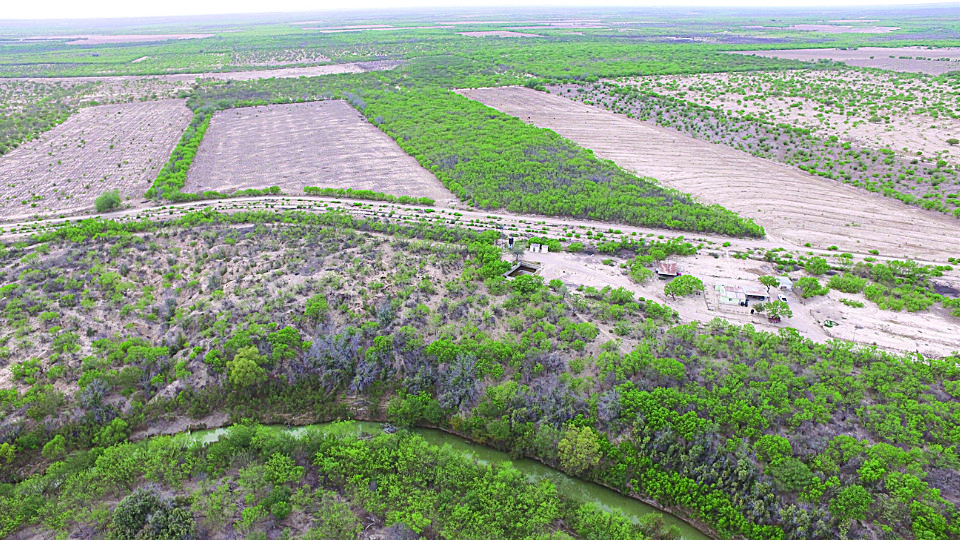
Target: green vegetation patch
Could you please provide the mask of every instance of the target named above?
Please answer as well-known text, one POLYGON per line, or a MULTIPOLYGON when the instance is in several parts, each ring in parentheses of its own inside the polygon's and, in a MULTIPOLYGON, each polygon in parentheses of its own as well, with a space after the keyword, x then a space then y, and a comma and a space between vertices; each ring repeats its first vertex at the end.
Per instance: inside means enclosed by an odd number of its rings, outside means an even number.
POLYGON ((501 208, 511 211, 594 219, 682 230, 709 232, 740 236, 763 237, 762 227, 718 206, 704 206, 692 201, 689 196, 660 186, 654 180, 635 177, 608 161, 600 161, 590 152, 562 138, 551 131, 530 126, 511 116, 447 91, 425 91, 416 93, 386 92, 364 97, 363 113, 435 175, 460 198, 480 208, 501 208))

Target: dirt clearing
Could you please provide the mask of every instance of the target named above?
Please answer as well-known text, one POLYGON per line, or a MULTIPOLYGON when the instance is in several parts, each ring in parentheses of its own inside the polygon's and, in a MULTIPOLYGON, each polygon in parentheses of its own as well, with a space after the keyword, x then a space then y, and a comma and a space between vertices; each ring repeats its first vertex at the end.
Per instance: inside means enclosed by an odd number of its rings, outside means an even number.
POLYGON ((852 66, 876 68, 889 70, 937 75, 952 71, 960 70, 960 48, 944 48, 932 49, 923 47, 884 48, 870 47, 863 47, 856 49, 808 49, 753 51, 736 51, 731 53, 765 57, 790 59, 811 62, 822 60, 835 60, 852 66))
MULTIPOLYGON (((727 286, 760 285, 757 276, 778 274, 770 263, 749 259, 735 259, 724 250, 715 250, 720 256, 716 258, 706 253, 674 259, 682 273, 694 275, 702 280, 706 289, 702 295, 673 299, 663 293, 665 281, 654 278, 642 284, 634 283, 617 264, 607 265, 602 262, 610 256, 561 253, 524 253, 523 259, 543 264, 540 274, 545 280, 558 279, 572 290, 581 286, 599 289, 622 287, 634 292, 636 296, 653 300, 676 310, 684 323, 694 321, 705 324, 718 317, 736 324, 751 324, 760 330, 775 332, 781 328, 794 328, 803 336, 819 343, 839 338, 900 353, 920 352, 929 357, 943 357, 958 349, 956 337, 956 319, 940 308, 917 313, 883 311, 859 294, 852 295, 831 290, 828 295, 804 300, 794 292, 770 290, 772 294, 783 293, 794 316, 780 323, 770 323, 765 316, 750 313, 750 307, 720 304, 715 287, 718 283, 727 286), (840 303, 842 297, 864 302, 864 308, 854 308, 840 303), (828 320, 839 324, 829 328, 823 325, 828 320)), ((806 274, 795 272, 790 275, 795 279, 806 274)))
POLYGON ((461 90, 462 94, 535 125, 550 129, 639 175, 655 178, 663 184, 694 196, 704 203, 721 205, 763 225, 770 237, 799 247, 809 242, 811 247, 823 249, 836 245, 841 251, 864 253, 870 249, 879 249, 883 255, 944 260, 960 252, 960 222, 905 206, 899 202, 868 193, 735 150, 680 135, 675 132, 553 95, 524 88, 505 88, 461 90))
POLYGON ((288 193, 302 193, 303 186, 366 189, 402 196, 428 197, 439 201, 456 199, 436 178, 400 149, 392 139, 370 124, 353 108, 340 100, 235 109, 215 113, 189 173, 184 191, 197 192, 208 190, 227 191, 278 186, 288 193))
POLYGON ((62 124, 33 141, 23 144, 0 159, 0 217, 10 218, 70 212, 82 209, 93 209, 94 200, 104 192, 119 188, 122 200, 141 197, 150 186, 193 116, 182 99, 160 101, 91 107, 82 109, 62 124))

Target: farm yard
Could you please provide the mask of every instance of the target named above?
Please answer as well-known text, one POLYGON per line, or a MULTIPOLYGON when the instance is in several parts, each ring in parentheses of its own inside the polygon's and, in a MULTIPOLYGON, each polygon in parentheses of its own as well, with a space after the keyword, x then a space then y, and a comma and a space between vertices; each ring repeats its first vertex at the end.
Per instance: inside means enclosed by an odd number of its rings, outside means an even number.
POLYGON ((210 190, 226 191, 277 186, 289 193, 300 193, 305 186, 372 190, 399 196, 427 197, 439 201, 455 199, 435 177, 399 148, 396 142, 369 123, 354 109, 342 101, 321 101, 309 103, 233 109, 216 113, 200 145, 193 165, 190 169, 184 191, 199 192, 210 190))
POLYGON ((810 62, 818 62, 822 60, 841 62, 851 66, 882 69, 893 71, 939 75, 954 71, 960 71, 960 48, 920 47, 893 48, 881 47, 859 47, 839 49, 805 49, 746 51, 738 51, 734 53, 762 57, 788 59, 810 62))
POLYGON ((0 216, 7 219, 92 209, 94 200, 104 192, 119 189, 122 199, 139 199, 150 186, 192 117, 183 100, 165 100, 83 108, 54 129, 0 157, 0 216))
POLYGON ((769 235, 799 246, 809 244, 822 249, 834 244, 844 251, 856 252, 877 249, 885 254, 941 260, 960 251, 960 221, 907 207, 895 201, 867 193, 728 148, 691 138, 667 129, 632 119, 554 95, 518 87, 459 90, 463 95, 537 126, 550 129, 639 175, 651 177, 670 187, 695 196, 704 203, 721 205, 763 225, 769 235))

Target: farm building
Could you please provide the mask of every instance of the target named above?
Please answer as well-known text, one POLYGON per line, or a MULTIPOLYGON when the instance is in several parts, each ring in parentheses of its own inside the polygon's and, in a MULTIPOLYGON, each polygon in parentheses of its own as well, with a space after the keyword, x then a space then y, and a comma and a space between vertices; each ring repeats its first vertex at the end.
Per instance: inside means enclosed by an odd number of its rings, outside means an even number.
POLYGON ((730 286, 730 285, 717 284, 715 287, 718 297, 719 304, 747 306, 750 301, 757 302, 768 302, 770 298, 763 286, 745 285, 730 286))
POLYGON ((770 296, 765 286, 759 285, 751 285, 744 285, 741 287, 746 297, 747 301, 766 302, 770 300, 770 296))
POLYGON ((745 305, 746 301, 746 297, 742 289, 736 286, 726 286, 722 284, 716 284, 715 289, 717 292, 719 303, 729 305, 745 305))
POLYGON ((660 262, 657 267, 656 273, 660 279, 671 279, 680 275, 677 267, 677 263, 660 262))
POLYGON ((792 290, 793 286, 793 282, 789 277, 783 276, 777 276, 776 278, 778 282, 778 288, 782 290, 792 290))

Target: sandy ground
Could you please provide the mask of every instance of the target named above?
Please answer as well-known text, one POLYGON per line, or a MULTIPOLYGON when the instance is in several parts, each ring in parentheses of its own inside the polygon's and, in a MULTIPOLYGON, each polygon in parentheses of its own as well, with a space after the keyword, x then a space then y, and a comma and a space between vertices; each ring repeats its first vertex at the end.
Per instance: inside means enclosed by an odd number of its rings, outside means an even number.
POLYGON ((455 199, 433 175, 421 167, 414 158, 404 153, 394 140, 369 123, 353 108, 340 100, 308 103, 234 109, 216 113, 204 138, 188 175, 185 191, 196 192, 209 190, 228 191, 239 189, 278 186, 288 193, 301 193, 304 186, 368 189, 397 195, 424 196, 440 201, 455 199))
POLYGON ((810 129, 822 137, 834 136, 867 148, 890 148, 902 156, 938 156, 951 164, 960 164, 960 151, 946 142, 949 138, 960 138, 960 120, 942 116, 931 117, 928 107, 930 103, 942 103, 951 109, 955 108, 960 92, 946 83, 932 78, 918 78, 892 73, 871 73, 852 70, 831 71, 788 71, 736 74, 729 73, 630 79, 623 79, 618 82, 717 109, 753 114, 772 122, 810 129), (881 105, 878 113, 890 117, 890 122, 869 123, 875 103, 881 105))
POLYGON ((66 213, 76 209, 93 208, 94 200, 104 192, 118 188, 122 199, 141 197, 157 176, 193 116, 182 99, 83 108, 61 125, 22 145, 0 158, 0 215, 9 218, 39 214, 66 213))
POLYGON ((856 49, 841 50, 837 49, 810 49, 751 51, 736 51, 732 53, 814 62, 823 59, 840 61, 852 66, 876 68, 889 70, 937 75, 952 71, 960 70, 960 48, 941 48, 933 49, 924 47, 883 48, 871 47, 863 47, 856 49))
POLYGON ((772 239, 798 246, 808 243, 817 248, 836 246, 842 251, 864 253, 871 248, 895 257, 943 260, 960 252, 960 221, 909 207, 899 202, 818 177, 726 147, 679 135, 672 131, 553 95, 524 88, 509 88, 461 90, 462 94, 537 126, 550 129, 637 174, 649 177, 709 204, 719 204, 761 224, 772 239))

